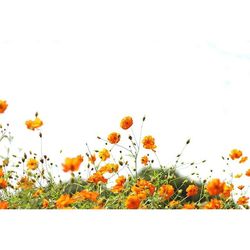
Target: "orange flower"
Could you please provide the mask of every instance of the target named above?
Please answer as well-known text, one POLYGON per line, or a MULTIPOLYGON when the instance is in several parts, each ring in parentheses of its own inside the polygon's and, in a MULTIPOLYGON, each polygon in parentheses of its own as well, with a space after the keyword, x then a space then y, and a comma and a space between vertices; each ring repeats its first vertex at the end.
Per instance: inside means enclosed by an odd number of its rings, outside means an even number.
POLYGON ((204 207, 206 209, 221 209, 222 207, 222 201, 217 199, 212 199, 211 201, 207 203, 204 207))
POLYGON ((5 189, 7 186, 7 181, 5 179, 1 177, 0 180, 0 189, 5 189))
POLYGON ((173 200, 169 202, 169 207, 172 208, 177 207, 179 205, 179 201, 173 200))
POLYGON ((95 164, 96 159, 96 155, 94 154, 89 157, 89 161, 91 164, 95 164))
POLYGON ((239 162, 240 163, 245 163, 248 159, 248 157, 246 156, 244 157, 242 157, 239 162))
POLYGON ((107 164, 99 169, 98 172, 102 173, 103 174, 107 172, 111 173, 116 172, 117 172, 119 167, 118 164, 108 163, 110 164, 107 164))
POLYGON ((113 132, 109 134, 107 140, 108 138, 108 141, 112 144, 116 144, 120 141, 120 137, 121 137, 119 133, 113 132))
POLYGON ((33 195, 34 198, 36 198, 40 196, 44 191, 43 189, 38 189, 33 195))
POLYGON ((247 205, 248 203, 249 197, 243 196, 239 198, 237 202, 238 205, 247 205))
POLYGON ((56 202, 56 206, 59 210, 60 209, 67 207, 73 203, 75 202, 73 201, 75 200, 71 199, 70 195, 66 194, 62 195, 61 195, 59 199, 56 202))
POLYGON ((148 156, 143 156, 141 159, 141 163, 146 166, 147 165, 149 161, 148 156))
POLYGON ((62 163, 63 169, 64 172, 73 171, 71 172, 75 171, 78 171, 82 162, 83 162, 83 156, 79 155, 77 157, 73 158, 67 158, 66 157, 65 162, 63 165, 62 163))
POLYGON ((242 151, 241 151, 237 149, 233 149, 229 155, 232 160, 239 159, 242 155, 242 151))
POLYGON ((233 191, 234 186, 232 184, 228 186, 229 185, 224 184, 223 187, 223 192, 221 193, 222 197, 227 198, 229 198, 231 194, 232 189, 233 191))
POLYGON ((195 185, 189 185, 186 190, 187 196, 188 197, 197 195, 198 191, 198 187, 195 185))
POLYGON ((134 192, 137 196, 139 198, 142 200, 146 199, 148 195, 153 195, 155 190, 155 186, 151 183, 148 181, 141 179, 139 179, 135 185, 131 187, 132 192, 134 192))
POLYGON ((246 176, 250 177, 250 169, 248 169, 245 174, 246 176))
POLYGON ((129 196, 128 196, 125 202, 125 204, 126 208, 131 209, 138 209, 140 205, 141 200, 139 199, 137 195, 131 195, 129 196))
POLYGON ((149 136, 145 136, 142 141, 143 145, 144 148, 146 149, 150 149, 154 151, 154 150, 157 146, 155 144, 155 140, 150 134, 149 136))
POLYGON ((213 196, 221 194, 223 192, 224 182, 221 182, 220 179, 213 179, 208 183, 206 188, 209 194, 213 196))
POLYGON ((49 204, 49 201, 47 199, 43 199, 42 206, 42 208, 48 208, 49 204))
POLYGON ((237 187, 239 190, 243 190, 245 186, 244 185, 240 185, 237 187))
POLYGON ((174 187, 171 185, 165 184, 163 185, 159 188, 158 193, 161 197, 167 200, 168 200, 173 196, 174 192, 174 187))
POLYGON ((126 117, 125 117, 121 120, 120 125, 121 128, 125 130, 129 129, 133 124, 133 120, 132 117, 128 116, 126 117))
POLYGON ((43 122, 40 118, 36 117, 35 120, 29 120, 25 122, 26 125, 28 129, 33 130, 34 130, 41 127, 43 124, 43 122))
POLYGON ((4 100, 0 100, 0 113, 4 113, 8 106, 7 102, 4 100))
POLYGON ((196 208, 194 203, 187 203, 183 205, 183 209, 195 209, 196 208))
POLYGON ((96 183, 96 184, 100 182, 105 183, 107 183, 108 180, 98 171, 97 172, 90 176, 87 181, 92 183, 96 183))
POLYGON ((112 187, 111 191, 114 193, 118 193, 122 191, 124 188, 124 183, 126 182, 126 178, 123 176, 121 176, 117 178, 116 181, 116 185, 112 187))
POLYGON ((9 204, 8 203, 7 201, 0 201, 0 209, 8 209, 9 204))
POLYGON ((99 193, 97 192, 92 192, 87 190, 83 190, 79 192, 77 192, 77 193, 73 195, 72 199, 76 201, 82 201, 87 199, 93 201, 93 202, 97 202, 97 198, 99 195, 99 193))
POLYGON ((31 180, 26 176, 22 177, 20 181, 18 183, 18 188, 20 188, 25 190, 30 189, 34 186, 34 182, 31 180))
POLYGON ((110 154, 109 150, 108 150, 104 148, 104 150, 103 148, 100 152, 99 150, 99 157, 102 161, 106 161, 109 157, 110 159, 110 154))
POLYGON ((4 175, 3 169, 0 167, 0 177, 3 177, 4 175))
POLYGON ((37 169, 39 164, 37 160, 34 158, 32 158, 28 160, 27 165, 28 169, 33 170, 37 169))

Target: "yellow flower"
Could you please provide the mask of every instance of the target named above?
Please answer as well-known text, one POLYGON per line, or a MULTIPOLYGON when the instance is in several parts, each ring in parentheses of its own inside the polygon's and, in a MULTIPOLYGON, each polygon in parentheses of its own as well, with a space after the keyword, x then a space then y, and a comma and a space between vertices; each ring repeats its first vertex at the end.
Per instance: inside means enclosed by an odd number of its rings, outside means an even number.
POLYGON ((41 127, 43 124, 43 122, 40 118, 36 117, 35 120, 29 120, 25 122, 26 125, 28 129, 33 130, 34 130, 41 127))
POLYGON ((30 158, 27 163, 27 165, 28 169, 33 170, 37 169, 39 164, 37 160, 34 158, 30 158))
POLYGON ((102 161, 106 161, 109 157, 110 159, 110 154, 109 150, 108 150, 104 148, 104 150, 103 148, 100 152, 99 150, 99 156, 102 161))
POLYGON ((239 159, 242 155, 242 151, 237 149, 233 149, 229 155, 232 160, 239 159))

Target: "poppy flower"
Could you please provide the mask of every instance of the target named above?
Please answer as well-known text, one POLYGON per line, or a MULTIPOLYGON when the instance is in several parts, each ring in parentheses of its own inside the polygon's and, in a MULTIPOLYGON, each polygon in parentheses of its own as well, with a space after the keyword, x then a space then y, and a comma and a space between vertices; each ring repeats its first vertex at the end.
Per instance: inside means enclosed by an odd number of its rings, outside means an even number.
POLYGON ((131 209, 138 209, 140 205, 141 200, 139 199, 137 195, 131 195, 129 196, 128 196, 125 202, 125 204, 126 208, 131 209))
POLYGON ((0 113, 4 113, 8 106, 7 102, 4 100, 0 100, 0 113))
POLYGON ((237 149, 233 149, 229 155, 232 160, 239 159, 242 155, 242 151, 237 149))
POLYGON ((145 136, 142 141, 143 147, 146 149, 150 149, 154 151, 154 150, 157 146, 155 145, 155 141, 154 136, 153 138, 150 134, 149 136, 145 136))
POLYGON ((133 120, 132 117, 128 116, 127 116, 123 118, 120 123, 120 127, 125 130, 129 129, 133 124, 133 120))
POLYGON ((108 141, 112 144, 117 144, 120 140, 121 137, 119 133, 113 132, 109 134, 107 140, 108 138, 108 141))
POLYGON ((209 182, 208 183, 206 188, 209 194, 213 196, 221 194, 223 192, 224 182, 221 182, 220 179, 213 179, 209 182))
POLYGON ((43 122, 40 118, 36 117, 35 120, 27 120, 25 123, 28 129, 33 130, 40 128, 43 124, 43 122))
POLYGON ((73 171, 71 172, 78 171, 80 167, 80 166, 83 161, 83 156, 79 155, 77 157, 73 158, 67 158, 66 157, 65 162, 63 165, 62 163, 63 169, 64 172, 73 171))

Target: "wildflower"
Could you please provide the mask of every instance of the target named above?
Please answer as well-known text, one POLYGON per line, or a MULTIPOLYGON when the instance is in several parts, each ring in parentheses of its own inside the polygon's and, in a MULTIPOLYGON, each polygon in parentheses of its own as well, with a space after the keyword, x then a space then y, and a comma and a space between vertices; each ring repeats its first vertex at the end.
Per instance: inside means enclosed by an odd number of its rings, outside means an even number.
POLYGON ((28 129, 33 130, 34 130, 41 127, 43 124, 43 122, 40 118, 36 117, 35 120, 29 120, 25 122, 26 125, 28 129))
POLYGON ((125 204, 126 208, 131 209, 138 209, 140 205, 141 200, 139 199, 137 195, 131 195, 129 196, 128 196, 125 202, 125 204))
POLYGON ((0 167, 0 177, 3 177, 4 175, 3 169, 0 167))
POLYGON ((243 196, 239 198, 237 202, 238 205, 247 205, 248 203, 249 197, 243 196))
POLYGON ((244 157, 242 157, 239 162, 240 163, 245 163, 248 159, 248 157, 246 156, 244 157))
POLYGON ((250 177, 250 169, 248 169, 245 174, 246 176, 250 177))
POLYGON ((240 185, 237 187, 239 190, 243 190, 245 186, 244 185, 240 185))
POLYGON ((209 194, 213 196, 221 194, 223 192, 224 182, 222 182, 218 179, 213 179, 208 183, 206 188, 209 194))
POLYGON ((9 204, 8 203, 7 201, 0 201, 0 209, 8 209, 9 204))
POLYGON ((195 185, 189 185, 186 190, 187 196, 188 197, 197 195, 198 191, 198 187, 195 185))
POLYGON ((120 137, 121 137, 119 133, 113 132, 109 134, 107 140, 108 138, 108 141, 112 144, 116 144, 120 141, 120 137))
POLYGON ((114 193, 118 193, 122 191, 124 188, 124 183, 126 182, 126 178, 123 176, 121 176, 117 178, 116 181, 116 185, 112 187, 111 191, 114 193))
POLYGON ((222 201, 217 199, 211 199, 211 201, 207 203, 204 207, 206 209, 221 209, 222 207, 222 201))
POLYGON ((0 113, 4 113, 8 106, 7 102, 4 100, 0 100, 0 113))
POLYGON ((148 164, 149 160, 147 156, 143 156, 141 159, 141 163, 146 166, 148 164))
POLYGON ((94 154, 89 157, 89 162, 94 165, 96 160, 96 155, 94 154))
POLYGON ((239 159, 242 155, 242 151, 241 151, 237 149, 233 149, 229 155, 232 160, 239 159))
POLYGON ((24 189, 25 190, 30 189, 34 186, 34 182, 31 180, 26 176, 22 177, 21 180, 16 184, 18 184, 18 188, 24 189))
POLYGON ((27 165, 28 169, 33 170, 37 169, 39 164, 37 160, 34 158, 32 158, 28 160, 27 165))
POLYGON ((231 183, 231 185, 227 185, 225 184, 223 185, 223 189, 222 194, 221 192, 222 197, 227 198, 229 198, 231 194, 231 190, 232 191, 234 187, 231 183))
POLYGON ((120 125, 121 128, 125 130, 129 129, 133 124, 133 120, 132 117, 128 116, 126 117, 125 117, 121 120, 120 125))
POLYGON ((82 201, 87 199, 92 201, 95 202, 97 201, 97 196, 98 198, 99 194, 98 192, 92 192, 87 190, 83 190, 79 192, 78 192, 72 196, 72 199, 76 201, 82 201))
POLYGON ((49 204, 49 201, 47 199, 43 199, 42 206, 42 208, 48 208, 49 204))
POLYGON ((141 179, 139 179, 136 184, 131 188, 132 192, 133 192, 142 200, 146 199, 148 195, 153 195, 155 190, 155 186, 151 183, 148 181, 141 179))
POLYGON ((110 154, 109 150, 108 150, 104 148, 104 150, 103 148, 100 152, 99 150, 99 156, 102 161, 106 161, 109 157, 110 159, 110 154))
POLYGON ((235 175, 234 178, 241 178, 243 174, 241 173, 239 173, 235 175))
POLYGON ((173 200, 169 202, 169 206, 170 208, 174 208, 178 206, 179 205, 179 201, 173 200))
POLYGON ((7 181, 5 179, 1 177, 0 180, 0 189, 5 189, 7 186, 7 181))
POLYGON ((150 149, 154 151, 154 150, 157 146, 155 144, 155 140, 150 134, 149 136, 145 136, 142 141, 143 145, 144 148, 146 149, 150 149))
POLYGON ((195 209, 196 208, 194 203, 187 203, 183 205, 183 209, 195 209))
POLYGON ((73 203, 74 203, 74 202, 73 198, 72 200, 69 194, 63 194, 65 195, 61 195, 59 199, 56 202, 56 207, 60 209, 67 207, 73 203))
POLYGON ((34 198, 36 198, 40 196, 44 191, 43 189, 38 189, 33 195, 34 198))
POLYGON ((77 157, 73 158, 67 158, 66 157, 65 162, 63 165, 62 163, 63 169, 64 172, 73 171, 71 172, 78 171, 80 167, 80 166, 83 161, 83 156, 79 155, 77 157))
POLYGON ((117 164, 110 163, 108 164, 107 164, 99 169, 99 172, 103 174, 107 172, 111 173, 116 172, 118 171, 119 165, 117 164))
POLYGON ((173 196, 174 192, 174 188, 173 186, 168 184, 166 184, 162 185, 159 189, 158 194, 163 198, 167 200, 171 198, 173 196))
POLYGON ((98 184, 99 182, 106 183, 107 183, 108 180, 103 176, 103 174, 98 171, 97 172, 90 176, 87 181, 89 182, 98 184))

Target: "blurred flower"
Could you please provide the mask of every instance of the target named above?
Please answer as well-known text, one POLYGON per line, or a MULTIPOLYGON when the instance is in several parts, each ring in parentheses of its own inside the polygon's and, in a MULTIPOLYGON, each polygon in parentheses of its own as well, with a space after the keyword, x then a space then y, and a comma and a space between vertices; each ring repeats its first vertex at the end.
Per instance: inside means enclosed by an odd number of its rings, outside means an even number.
POLYGON ((198 187, 195 185, 189 185, 186 190, 187 196, 188 197, 197 195, 198 191, 198 187))
POLYGON ((238 205, 247 205, 248 203, 249 197, 243 196, 239 198, 237 202, 238 205))
POLYGON ((143 145, 144 148, 146 149, 150 149, 154 151, 154 150, 157 146, 155 145, 155 141, 154 136, 153 138, 150 134, 149 136, 145 136, 142 141, 143 145))
POLYGON ((4 175, 4 173, 2 167, 0 167, 0 177, 3 177, 4 175))
POLYGON ((208 183, 206 188, 209 194, 213 196, 221 194, 223 192, 224 182, 221 182, 220 179, 213 179, 209 182, 208 183))
POLYGON ((183 209, 195 209, 196 208, 194 203, 187 203, 183 205, 183 209))
POLYGON ((149 161, 148 156, 143 156, 141 159, 141 163, 146 166, 147 165, 149 161))
POLYGON ((243 190, 245 186, 244 185, 240 185, 237 187, 239 190, 243 190))
POLYGON ((28 129, 33 130, 34 130, 41 127, 43 125, 43 121, 41 120, 39 119, 41 118, 36 117, 35 120, 29 120, 25 122, 26 125, 28 129))
POLYGON ((222 201, 217 199, 211 199, 211 201, 206 204, 205 204, 204 208, 207 209, 221 209, 222 207, 222 201))
POLYGON ((108 150, 104 148, 104 150, 103 148, 100 152, 99 150, 99 157, 102 161, 106 161, 109 157, 110 159, 110 154, 109 150, 108 150))
POLYGON ((7 181, 5 179, 1 177, 0 180, 0 189, 5 189, 7 186, 7 181))
POLYGON ((49 201, 47 199, 43 199, 42 206, 42 208, 48 208, 49 204, 49 201))
POLYGON ((4 100, 0 100, 0 113, 4 113, 8 106, 7 102, 4 100))
POLYGON ((174 208, 178 206, 180 202, 175 200, 173 200, 169 202, 169 206, 170 208, 174 208))
POLYGON ((113 132, 109 134, 107 140, 108 138, 108 141, 112 144, 116 144, 120 141, 120 137, 121 137, 119 133, 113 132))
POLYGON ((124 185, 126 181, 126 178, 123 176, 121 176, 117 178, 116 181, 116 185, 112 187, 111 191, 114 193, 118 193, 122 191, 124 189, 124 185))
POLYGON ((121 128, 125 130, 129 129, 133 124, 133 120, 132 117, 128 116, 126 117, 125 117, 121 120, 120 125, 121 128))
POLYGON ((0 201, 0 209, 8 209, 9 204, 8 203, 7 201, 0 201))
POLYGON ((90 176, 87 181, 89 182, 98 184, 99 182, 106 183, 107 183, 108 180, 103 176, 103 174, 98 171, 97 172, 90 176))
POLYGON ((65 195, 61 195, 59 199, 56 202, 56 206, 59 210, 60 209, 64 208, 70 205, 75 202, 73 199, 72 200, 69 194, 63 194, 65 195))
POLYGON ((137 195, 131 195, 129 196, 128 196, 125 202, 125 204, 126 208, 131 209, 138 209, 140 205, 141 200, 139 199, 137 195))
POLYGON ((231 190, 232 191, 234 187, 233 184, 229 185, 224 184, 223 186, 223 190, 221 194, 221 196, 225 198, 229 198, 231 194, 231 190))
POLYGON ((79 155, 77 157, 73 158, 67 158, 66 157, 65 162, 63 165, 62 163, 63 169, 64 172, 73 171, 71 172, 78 171, 80 167, 80 166, 83 161, 83 156, 79 155))
POLYGON ((39 164, 37 160, 34 158, 30 158, 27 163, 27 165, 28 169, 33 170, 37 169, 39 164))
POLYGON ((166 200, 168 200, 173 196, 174 192, 174 188, 173 186, 168 184, 165 184, 161 186, 158 191, 159 196, 160 196, 166 200))
POLYGON ((94 154, 89 157, 89 161, 91 164, 95 164, 96 159, 96 155, 94 154))
POLYGON ((250 169, 248 169, 245 174, 246 176, 250 177, 250 169))
POLYGON ((242 151, 241 151, 237 149, 233 149, 229 155, 232 160, 239 159, 242 155, 242 151))
POLYGON ((17 184, 18 188, 24 189, 25 190, 30 189, 34 186, 34 182, 31 180, 26 176, 22 177, 21 179, 17 184))
POLYGON ((38 189, 33 195, 34 198, 36 198, 40 196, 44 191, 43 189, 38 189))
POLYGON ((239 162, 240 163, 245 163, 248 159, 248 157, 246 156, 244 157, 242 157, 239 162))
POLYGON ((241 173, 239 173, 235 175, 234 178, 241 178, 243 174, 241 173))
POLYGON ((78 201, 82 201, 87 199, 92 201, 95 202, 97 201, 97 196, 98 198, 99 194, 98 192, 93 192, 86 190, 82 190, 82 191, 75 193, 72 197, 73 200, 78 201))

